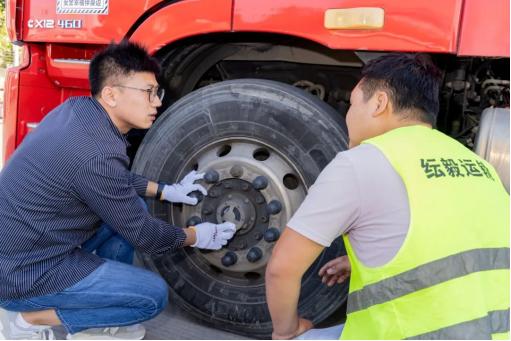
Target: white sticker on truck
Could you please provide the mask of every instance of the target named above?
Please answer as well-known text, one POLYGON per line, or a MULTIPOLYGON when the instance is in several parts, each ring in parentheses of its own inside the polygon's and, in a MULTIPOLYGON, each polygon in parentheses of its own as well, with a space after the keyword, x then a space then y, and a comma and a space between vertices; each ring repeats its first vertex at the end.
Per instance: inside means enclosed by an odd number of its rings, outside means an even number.
POLYGON ((57 14, 84 14, 107 15, 109 7, 109 0, 57 0, 57 6, 56 10, 57 14))

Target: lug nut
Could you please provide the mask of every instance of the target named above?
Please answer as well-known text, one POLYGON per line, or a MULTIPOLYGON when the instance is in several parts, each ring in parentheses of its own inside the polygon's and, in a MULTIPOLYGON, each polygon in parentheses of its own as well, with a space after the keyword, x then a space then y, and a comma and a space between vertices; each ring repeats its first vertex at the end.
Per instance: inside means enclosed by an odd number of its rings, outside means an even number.
POLYGON ((204 180, 208 183, 214 183, 218 182, 219 178, 219 173, 216 171, 214 170, 210 170, 206 172, 204 176, 204 180))
POLYGON ((280 231, 276 228, 272 227, 265 231, 264 236, 264 240, 267 242, 274 242, 278 240, 280 236, 280 231))
POLYGON ((255 199, 256 203, 259 204, 263 204, 264 202, 264 197, 262 195, 258 195, 255 199))
POLYGON ((199 203, 203 200, 204 196, 201 191, 196 190, 198 191, 194 191, 189 194, 189 196, 193 198, 197 198, 197 203, 199 203))
POLYGON ((189 218, 186 223, 187 226, 194 226, 201 223, 202 221, 200 217, 196 216, 193 216, 189 218))
POLYGON ((266 177, 264 176, 259 176, 255 178, 252 183, 253 187, 257 190, 261 190, 265 189, 268 185, 268 181, 266 177))
POLYGON ((274 215, 279 213, 282 209, 282 204, 277 200, 272 200, 266 207, 266 211, 270 214, 274 215))
POLYGON ((230 174, 234 177, 238 178, 242 176, 243 174, 243 169, 242 167, 238 165, 234 165, 230 170, 230 174))
POLYGON ((228 267, 233 265, 237 262, 238 258, 235 252, 229 251, 222 257, 221 261, 224 266, 228 267))
POLYGON ((263 253, 260 248, 256 247, 254 247, 250 249, 246 256, 248 261, 252 263, 256 262, 261 259, 261 258, 263 255, 263 253))
POLYGON ((266 216, 262 216, 261 219, 262 222, 264 223, 268 222, 268 217, 266 216))

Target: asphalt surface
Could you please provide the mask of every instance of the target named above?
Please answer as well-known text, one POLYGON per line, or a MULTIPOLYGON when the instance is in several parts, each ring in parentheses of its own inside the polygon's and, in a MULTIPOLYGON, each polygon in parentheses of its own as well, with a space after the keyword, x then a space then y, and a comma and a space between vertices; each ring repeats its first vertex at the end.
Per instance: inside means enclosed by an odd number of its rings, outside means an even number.
MULTIPOLYGON (((193 318, 172 304, 172 299, 169 304, 166 310, 155 318, 149 321, 143 323, 146 329, 145 340, 243 340, 248 338, 245 337, 211 328, 193 320, 193 318)), ((54 328, 56 338, 63 341, 66 337, 66 333, 63 327, 54 328)))
MULTIPOLYGON (((194 340, 206 339, 213 340, 227 340, 246 339, 245 337, 230 333, 211 328, 200 323, 195 320, 185 312, 181 310, 173 304, 171 299, 169 304, 165 311, 155 318, 144 323, 147 331, 145 339, 150 340, 194 340)), ((3 162, 3 120, 0 119, 0 153, 0 169, 2 168, 3 162)), ((55 329, 57 339, 65 339, 66 334, 63 328, 59 327, 55 329)))

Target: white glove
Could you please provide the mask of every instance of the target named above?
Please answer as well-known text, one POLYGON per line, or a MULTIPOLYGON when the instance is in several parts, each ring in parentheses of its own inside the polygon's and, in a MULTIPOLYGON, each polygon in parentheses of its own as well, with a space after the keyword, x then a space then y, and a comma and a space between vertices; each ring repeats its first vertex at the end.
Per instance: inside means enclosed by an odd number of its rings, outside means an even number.
POLYGON ((205 173, 198 173, 194 170, 189 173, 178 183, 170 185, 165 185, 162 191, 161 199, 175 203, 182 203, 192 205, 196 205, 199 199, 188 196, 192 191, 200 191, 205 197, 207 194, 207 190, 203 186, 198 184, 194 184, 194 181, 199 180, 203 178, 205 173))
POLYGON ((221 224, 214 224, 209 222, 205 222, 197 225, 194 227, 196 232, 196 242, 191 246, 203 249, 220 250, 222 246, 226 245, 229 239, 231 239, 236 231, 235 224, 229 222, 225 222, 221 224))

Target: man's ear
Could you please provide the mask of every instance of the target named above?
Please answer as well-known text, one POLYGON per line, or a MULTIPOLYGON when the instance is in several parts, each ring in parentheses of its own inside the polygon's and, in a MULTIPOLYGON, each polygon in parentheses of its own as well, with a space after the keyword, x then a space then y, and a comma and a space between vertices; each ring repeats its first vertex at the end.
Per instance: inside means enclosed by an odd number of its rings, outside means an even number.
POLYGON ((115 91, 112 87, 108 86, 105 86, 101 91, 100 95, 102 100, 109 106, 113 108, 114 107, 116 107, 117 103, 117 97, 115 91))
POLYGON ((384 91, 377 91, 374 95, 374 99, 376 102, 376 108, 373 113, 371 117, 377 117, 389 111, 389 109, 390 103, 388 94, 384 91))

